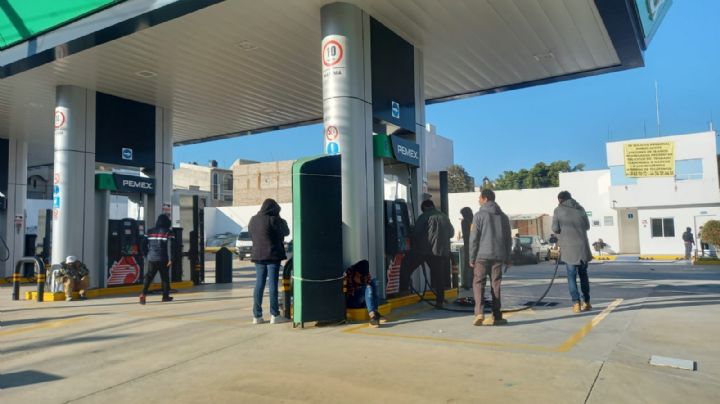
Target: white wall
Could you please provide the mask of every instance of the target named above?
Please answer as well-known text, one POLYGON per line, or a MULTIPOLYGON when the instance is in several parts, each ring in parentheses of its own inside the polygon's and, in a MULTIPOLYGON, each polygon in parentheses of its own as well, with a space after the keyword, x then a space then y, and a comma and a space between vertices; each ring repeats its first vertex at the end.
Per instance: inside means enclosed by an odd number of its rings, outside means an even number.
POLYGON ((26 206, 26 234, 38 234, 38 224, 39 213, 41 210, 52 209, 53 202, 52 200, 36 199, 27 199, 26 206))
MULTIPOLYGON (((589 214, 588 218, 592 227, 588 232, 588 238, 591 244, 600 238, 608 245, 609 252, 618 252, 620 247, 618 216, 617 211, 612 208, 612 203, 610 199, 610 170, 595 170, 560 174, 560 189, 569 191, 575 200, 582 205, 589 214), (605 225, 605 217, 611 217, 612 225, 605 225)), ((557 205, 557 194, 555 194, 555 204, 557 205)))
MULTIPOLYGON (((204 214, 205 222, 204 230, 206 239, 214 235, 227 232, 234 233, 238 233, 247 227, 251 217, 255 215, 260 210, 260 205, 254 206, 213 207, 205 208, 204 214)), ((292 234, 292 203, 280 203, 281 210, 280 214, 282 218, 286 220, 290 229, 290 234, 292 234)), ((287 236, 286 241, 290 240, 292 236, 287 236)))
POLYGON ((450 165, 454 164, 454 150, 453 141, 445 137, 438 135, 435 125, 427 124, 425 133, 426 133, 425 151, 424 155, 425 172, 437 172, 446 170, 450 165))
POLYGON ((699 180, 692 180, 676 181, 674 177, 637 178, 637 184, 611 186, 611 200, 616 200, 616 207, 650 207, 708 204, 720 203, 720 188, 718 180, 718 170, 715 132, 704 132, 704 133, 631 140, 619 142, 606 143, 608 166, 624 166, 624 156, 623 145, 627 143, 668 142, 675 142, 675 160, 703 159, 703 178, 699 180))
POLYGON ((697 239, 698 228, 707 220, 709 216, 715 220, 720 214, 720 206, 706 207, 664 208, 639 209, 638 214, 640 222, 639 229, 641 254, 676 254, 684 257, 684 243, 682 239, 682 234, 688 226, 693 230, 693 235, 697 239), (651 218, 674 218, 675 230, 675 237, 669 238, 653 238, 651 230, 651 218))
MULTIPOLYGON (((541 189, 510 190, 496 191, 496 202, 506 214, 510 215, 519 214, 545 214, 552 215, 555 207, 557 206, 557 195, 559 192, 559 188, 545 188, 541 189)), ((479 208, 479 198, 480 192, 468 192, 466 193, 450 193, 448 198, 449 206, 449 216, 455 229, 455 237, 461 230, 460 222, 461 222, 460 210, 464 207, 469 207, 476 213, 479 208)))

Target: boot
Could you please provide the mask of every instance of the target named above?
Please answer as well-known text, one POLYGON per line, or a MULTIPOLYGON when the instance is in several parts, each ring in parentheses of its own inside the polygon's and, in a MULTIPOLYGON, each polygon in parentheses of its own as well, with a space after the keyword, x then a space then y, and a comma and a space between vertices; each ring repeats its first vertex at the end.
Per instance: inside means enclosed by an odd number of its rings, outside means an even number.
POLYGON ((142 295, 139 295, 139 302, 141 305, 145 305, 146 303, 146 296, 144 294, 140 294, 142 295))
POLYGON ((374 312, 373 312, 369 314, 370 318, 369 325, 370 328, 379 328, 380 324, 380 319, 378 315, 374 312))
POLYGON ((482 315, 478 315, 477 317, 476 315, 473 324, 475 326, 482 326, 484 321, 484 316, 482 315))
POLYGON ((582 303, 581 311, 589 311, 593 308, 592 307, 589 301, 587 301, 582 303))
POLYGON ((575 302, 572 309, 573 311, 573 313, 579 313, 581 311, 580 302, 575 302))

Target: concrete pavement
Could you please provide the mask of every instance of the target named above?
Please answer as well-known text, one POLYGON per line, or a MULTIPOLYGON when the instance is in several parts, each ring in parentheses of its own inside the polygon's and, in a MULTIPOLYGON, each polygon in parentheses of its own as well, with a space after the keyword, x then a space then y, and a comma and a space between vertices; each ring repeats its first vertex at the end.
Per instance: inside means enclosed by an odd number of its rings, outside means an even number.
MULTIPOLYGON (((565 278, 558 279, 545 300, 556 305, 510 314, 508 327, 472 327, 472 314, 438 311, 422 303, 392 312, 391 322, 377 330, 358 324, 321 328, 294 329, 288 324, 251 325, 252 268, 237 269, 234 285, 208 285, 177 294, 175 303, 159 303, 160 296, 151 296, 147 306, 138 306, 136 296, 72 302, 39 303, 10 301, 10 288, 0 287, 1 320, 0 337, 0 399, 1 403, 198 402, 236 403, 295 402, 418 402, 637 403, 714 402, 720 393, 720 349, 714 338, 720 331, 720 269, 656 264, 633 265, 604 263, 590 267, 594 311, 580 314, 571 314, 565 278), (652 367, 647 362, 652 354, 699 361, 697 371, 652 367)), ((546 264, 511 268, 504 281, 504 306, 518 306, 542 293, 554 267, 546 264)))

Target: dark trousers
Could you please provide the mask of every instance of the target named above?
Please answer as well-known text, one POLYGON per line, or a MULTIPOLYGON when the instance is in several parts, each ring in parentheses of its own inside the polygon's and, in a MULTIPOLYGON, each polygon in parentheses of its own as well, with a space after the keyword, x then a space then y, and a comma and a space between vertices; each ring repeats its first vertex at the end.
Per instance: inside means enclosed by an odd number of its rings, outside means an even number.
POLYGON ((496 320, 502 318, 501 305, 501 290, 502 272, 503 262, 495 260, 478 260, 474 266, 473 292, 475 301, 475 316, 481 316, 484 312, 485 287, 489 275, 491 282, 492 306, 493 316, 496 320))
POLYGON ((399 290, 402 292, 409 290, 410 282, 410 278, 413 272, 420 266, 426 262, 430 268, 431 285, 435 293, 436 299, 436 305, 442 306, 444 301, 444 294, 446 279, 449 275, 450 271, 450 258, 445 256, 421 255, 410 252, 404 258, 401 264, 400 273, 400 281, 399 290))
POLYGON ((162 289, 163 298, 168 298, 170 289, 169 278, 169 269, 167 265, 169 261, 148 261, 149 268, 145 280, 143 290, 143 295, 147 294, 150 285, 159 270, 161 279, 162 289))

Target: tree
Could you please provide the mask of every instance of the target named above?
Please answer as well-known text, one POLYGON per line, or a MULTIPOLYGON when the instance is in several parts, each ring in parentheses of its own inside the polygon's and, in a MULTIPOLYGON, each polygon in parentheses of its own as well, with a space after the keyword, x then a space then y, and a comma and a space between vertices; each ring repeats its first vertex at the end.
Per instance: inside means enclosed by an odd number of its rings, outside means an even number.
POLYGON ((448 173, 448 193, 469 192, 474 191, 474 180, 461 165, 455 164, 448 167, 447 171, 448 173))
POLYGON ((701 238, 703 242, 712 245, 720 246, 720 221, 716 220, 710 220, 702 226, 701 238))
POLYGON ((494 187, 497 190, 540 188, 556 187, 559 186, 559 173, 564 172, 571 172, 582 171, 584 168, 584 164, 570 165, 570 161, 566 160, 559 160, 548 164, 541 162, 536 163, 531 169, 521 169, 517 172, 513 171, 504 171, 495 182, 494 187))

